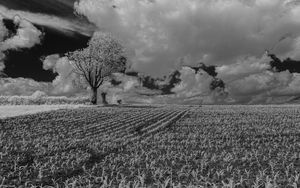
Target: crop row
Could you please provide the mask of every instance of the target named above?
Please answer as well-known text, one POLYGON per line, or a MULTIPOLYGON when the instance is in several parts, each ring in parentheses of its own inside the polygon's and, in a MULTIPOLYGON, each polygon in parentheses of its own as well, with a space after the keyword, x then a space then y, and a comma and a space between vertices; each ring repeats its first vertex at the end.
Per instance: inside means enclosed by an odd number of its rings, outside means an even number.
POLYGON ((123 122, 131 119, 146 116, 152 112, 150 111, 145 111, 139 112, 138 110, 134 109, 130 112, 120 109, 112 113, 110 108, 104 110, 100 109, 96 110, 89 109, 69 110, 64 110, 54 111, 53 114, 51 112, 42 113, 34 115, 16 117, 12 118, 8 118, 1 121, 1 130, 5 130, 6 134, 10 134, 10 139, 24 139, 32 137, 40 137, 44 135, 59 135, 64 136, 73 137, 76 130, 79 134, 82 132, 88 132, 91 127, 97 128, 102 127, 109 131, 109 126, 119 122, 123 122), (57 113, 57 117, 52 115, 57 113))
MULTIPOLYGON (((154 109, 150 108, 113 108, 85 109, 70 111, 70 114, 76 114, 80 117, 84 116, 97 118, 93 114, 102 115, 106 113, 116 120, 114 121, 103 117, 99 118, 99 123, 94 122, 78 125, 72 127, 72 123, 59 126, 70 127, 69 133, 58 136, 60 132, 53 134, 41 134, 38 138, 28 137, 20 137, 14 140, 10 139, 11 132, 19 129, 8 129, 0 134, 0 146, 2 150, 0 157, 0 181, 5 185, 27 185, 44 186, 49 185, 63 187, 186 187, 300 187, 300 106, 227 106, 179 107, 169 106, 154 109)), ((35 130, 20 129, 34 135, 35 130)), ((56 113, 64 112, 66 117, 70 117, 67 112, 61 111, 56 113)), ((8 123, 15 119, 6 119, 8 123)))
POLYGON ((119 152, 129 144, 142 139, 161 129, 179 119, 185 111, 166 108, 144 108, 140 109, 130 108, 81 108, 83 109, 63 110, 42 113, 35 115, 22 116, 1 120, 0 131, 0 146, 1 150, 0 161, 0 181, 4 185, 53 185, 60 184, 69 178, 76 177, 80 175, 84 175, 87 170, 95 168, 108 156, 119 152))

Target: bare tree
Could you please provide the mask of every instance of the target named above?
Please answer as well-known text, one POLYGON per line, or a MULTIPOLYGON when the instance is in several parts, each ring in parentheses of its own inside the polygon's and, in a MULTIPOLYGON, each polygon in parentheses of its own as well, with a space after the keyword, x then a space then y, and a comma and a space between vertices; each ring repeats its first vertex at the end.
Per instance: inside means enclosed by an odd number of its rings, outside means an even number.
MULTIPOLYGON (((83 77, 90 87, 92 91, 91 100, 91 104, 97 104, 97 92, 98 88, 102 85, 105 80, 110 77, 113 73, 120 72, 124 72, 126 68, 126 61, 125 52, 124 48, 119 41, 114 38, 111 34, 99 32, 95 32, 88 44, 88 47, 83 49, 77 50, 73 52, 67 54, 68 57, 72 64, 74 68, 74 72, 83 77)), ((101 93, 103 103, 107 105, 106 97, 106 93, 101 93)))

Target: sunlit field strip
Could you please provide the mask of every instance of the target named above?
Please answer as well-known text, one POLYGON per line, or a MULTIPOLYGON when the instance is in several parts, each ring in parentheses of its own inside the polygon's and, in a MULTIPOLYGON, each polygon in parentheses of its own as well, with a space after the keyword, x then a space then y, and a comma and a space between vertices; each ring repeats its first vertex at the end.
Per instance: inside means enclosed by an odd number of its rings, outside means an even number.
MULTIPOLYGON (((76 109, 86 106, 84 105, 1 105, 0 103, 0 119, 18 116, 22 116, 27 115, 34 114, 42 112, 46 112, 65 109, 76 109)), ((0 95, 0 100, 1 100, 1 96, 0 95)))
MULTIPOLYGON (((12 134, 12 138, 17 138, 26 134, 27 130, 34 130, 35 133, 29 132, 29 136, 37 136, 49 133, 50 135, 51 133, 55 134, 58 132, 72 134, 69 130, 85 128, 83 127, 87 124, 96 123, 100 121, 103 122, 108 119, 112 122, 115 118, 117 111, 113 114, 102 114, 102 112, 98 113, 92 112, 94 113, 88 113, 87 108, 83 110, 71 111, 54 111, 53 113, 58 115, 59 119, 55 118, 55 116, 49 117, 50 112, 33 115, 22 117, 24 116, 12 118, 15 121, 10 121, 2 120, 2 124, 4 125, 3 129, 16 129, 17 127, 16 133, 12 134), (61 114, 69 114, 65 116, 61 114), (16 123, 18 126, 14 126, 16 123), (22 128, 23 132, 20 131, 22 128)), ((130 117, 130 114, 127 113, 127 117, 130 117)))

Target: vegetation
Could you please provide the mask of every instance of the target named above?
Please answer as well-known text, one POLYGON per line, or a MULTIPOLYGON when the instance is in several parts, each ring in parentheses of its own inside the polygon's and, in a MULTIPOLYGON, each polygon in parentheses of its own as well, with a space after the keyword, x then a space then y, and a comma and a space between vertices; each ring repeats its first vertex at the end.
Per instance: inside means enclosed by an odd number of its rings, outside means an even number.
POLYGON ((149 106, 141 107, 105 107, 101 108, 93 107, 68 110, 62 110, 0 120, 0 184, 7 186, 39 186, 72 187, 239 187, 300 187, 300 147, 299 106, 219 106, 187 107, 173 106, 163 107, 149 106))
POLYGON ((14 117, 22 115, 34 114, 43 112, 56 110, 63 109, 71 109, 80 108, 85 106, 87 105, 77 104, 78 105, 70 104, 64 104, 54 105, 50 104, 52 105, 0 105, 0 119, 3 118, 14 117))
POLYGON ((83 97, 71 97, 59 96, 61 97, 55 96, 29 96, 0 96, 0 105, 55 105, 70 104, 74 105, 75 104, 89 104, 89 98, 83 97))
MULTIPOLYGON (((88 47, 84 49, 77 50, 73 52, 68 54, 68 58, 72 61, 72 64, 76 73, 83 78, 92 90, 91 101, 92 104, 97 104, 97 92, 98 88, 102 85, 106 78, 110 77, 113 73, 125 71, 126 67, 126 60, 123 47, 120 42, 107 33, 96 32, 88 43, 88 47)), ((106 93, 101 93, 103 104, 107 104, 106 97, 106 93)))

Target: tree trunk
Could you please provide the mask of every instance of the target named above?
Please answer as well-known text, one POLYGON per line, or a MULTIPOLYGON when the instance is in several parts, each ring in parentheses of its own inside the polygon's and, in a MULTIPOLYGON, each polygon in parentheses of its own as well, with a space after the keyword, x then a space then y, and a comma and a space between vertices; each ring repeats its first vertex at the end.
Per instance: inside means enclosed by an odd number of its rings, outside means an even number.
POLYGON ((93 88, 92 90, 91 101, 92 106, 93 105, 97 105, 97 88, 93 88))
POLYGON ((102 92, 101 95, 102 99, 102 103, 105 105, 109 104, 108 103, 106 99, 107 92, 106 94, 106 92, 102 92))

